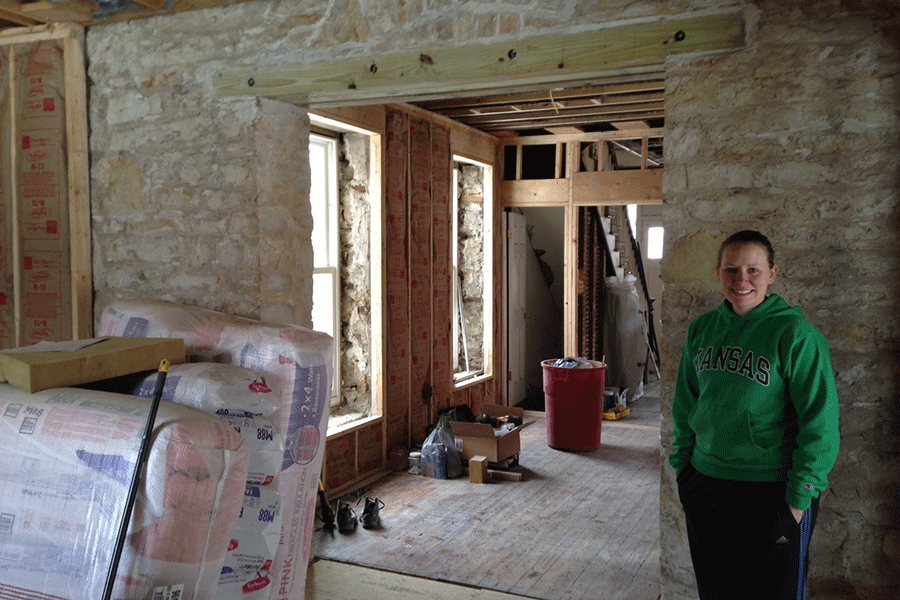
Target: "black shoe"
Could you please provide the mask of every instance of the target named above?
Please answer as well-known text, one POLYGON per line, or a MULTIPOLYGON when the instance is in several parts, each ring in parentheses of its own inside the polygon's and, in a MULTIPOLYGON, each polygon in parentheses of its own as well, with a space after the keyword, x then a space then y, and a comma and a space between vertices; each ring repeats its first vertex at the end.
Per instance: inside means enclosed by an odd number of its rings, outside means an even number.
POLYGON ((338 501, 337 523, 339 532, 344 534, 354 532, 357 526, 358 521, 355 513, 348 502, 342 501, 338 501))
POLYGON ((373 529, 379 527, 380 523, 379 510, 385 506, 377 497, 373 499, 366 496, 365 500, 365 504, 361 519, 363 528, 368 529, 373 529))

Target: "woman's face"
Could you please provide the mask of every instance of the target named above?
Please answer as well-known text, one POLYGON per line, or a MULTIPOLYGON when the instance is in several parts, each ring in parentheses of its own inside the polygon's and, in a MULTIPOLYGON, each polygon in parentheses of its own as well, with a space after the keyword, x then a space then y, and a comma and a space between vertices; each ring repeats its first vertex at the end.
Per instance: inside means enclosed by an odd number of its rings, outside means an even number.
POLYGON ((765 300, 767 287, 776 279, 778 265, 769 266, 766 249, 758 243, 733 243, 723 249, 721 261, 717 268, 717 273, 723 295, 732 305, 734 312, 741 316, 745 316, 765 300))

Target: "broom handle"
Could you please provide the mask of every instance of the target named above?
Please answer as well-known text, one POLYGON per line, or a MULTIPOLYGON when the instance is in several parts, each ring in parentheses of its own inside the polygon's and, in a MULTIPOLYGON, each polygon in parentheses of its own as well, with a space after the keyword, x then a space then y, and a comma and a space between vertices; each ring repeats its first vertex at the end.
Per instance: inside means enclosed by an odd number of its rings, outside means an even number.
POLYGON ((125 507, 112 559, 108 573, 103 599, 110 600, 121 555, 125 542, 126 535, 139 486, 142 468, 149 455, 150 441, 156 416, 161 399, 170 362, 164 359, 160 364, 156 383, 148 416, 135 466, 125 507))

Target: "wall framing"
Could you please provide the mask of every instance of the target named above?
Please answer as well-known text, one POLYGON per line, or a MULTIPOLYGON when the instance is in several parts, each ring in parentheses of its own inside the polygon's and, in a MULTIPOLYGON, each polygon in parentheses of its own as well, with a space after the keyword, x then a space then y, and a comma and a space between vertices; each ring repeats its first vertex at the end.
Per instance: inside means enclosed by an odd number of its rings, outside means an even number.
POLYGON ((4 91, 9 120, 3 123, 3 191, 8 208, 12 234, 2 250, 4 261, 12 274, 12 290, 4 290, 4 305, 11 303, 11 331, 6 344, 12 346, 25 345, 43 340, 56 341, 91 337, 93 329, 89 175, 84 37, 83 27, 67 24, 6 30, 0 36, 0 45, 8 71, 4 91), (59 152, 56 173, 50 165, 26 153, 25 128, 22 118, 30 107, 22 101, 22 93, 42 97, 44 111, 58 109, 57 102, 63 104, 61 119, 47 133, 53 153, 59 152), (41 91, 41 81, 28 81, 29 89, 19 89, 20 83, 15 75, 22 66, 18 62, 21 56, 42 47, 56 48, 60 57, 52 99, 48 89, 41 91), (26 255, 39 251, 40 245, 53 243, 60 261, 48 260, 46 273, 37 272, 37 262, 26 255), (32 179, 31 192, 24 185, 25 161, 33 160, 28 167, 40 178, 37 186, 32 179), (42 214, 25 206, 25 195, 41 204, 42 214), (29 231, 41 233, 30 237, 36 240, 26 244, 29 231), (52 214, 60 215, 60 222, 54 226, 52 214), (58 282, 49 274, 58 271, 58 282), (59 235, 51 234, 57 226, 59 235), (40 239, 45 232, 46 242, 40 239))

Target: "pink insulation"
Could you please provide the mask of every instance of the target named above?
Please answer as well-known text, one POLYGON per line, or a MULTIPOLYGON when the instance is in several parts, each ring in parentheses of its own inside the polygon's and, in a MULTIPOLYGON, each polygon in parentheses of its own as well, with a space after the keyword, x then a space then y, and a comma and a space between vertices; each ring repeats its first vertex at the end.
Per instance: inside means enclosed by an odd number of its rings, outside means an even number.
POLYGON ((245 515, 252 515, 257 522, 242 520, 235 529, 216 595, 217 600, 293 600, 304 596, 306 570, 311 549, 315 505, 324 452, 333 372, 333 340, 329 335, 290 325, 272 325, 203 309, 154 300, 122 300, 107 306, 102 315, 98 335, 137 337, 175 337, 184 339, 189 363, 224 363, 259 373, 277 397, 276 409, 272 413, 240 406, 218 407, 231 411, 245 410, 271 423, 272 431, 280 435, 280 462, 275 479, 256 489, 250 484, 245 488, 245 515), (274 557, 267 558, 276 537, 274 557))
MULTIPOLYGON (((151 401, 120 394, 74 388, 55 388, 31 395, 7 384, 0 385, 0 598, 101 599, 151 401)), ((179 591, 183 600, 213 598, 230 539, 242 506, 249 453, 243 440, 230 426, 196 409, 165 403, 158 408, 146 470, 134 507, 112 598, 129 600, 151 598, 162 590, 179 591)))

